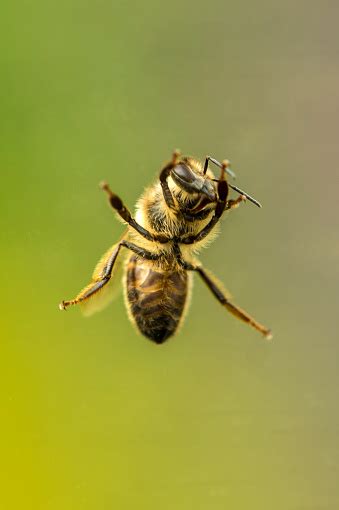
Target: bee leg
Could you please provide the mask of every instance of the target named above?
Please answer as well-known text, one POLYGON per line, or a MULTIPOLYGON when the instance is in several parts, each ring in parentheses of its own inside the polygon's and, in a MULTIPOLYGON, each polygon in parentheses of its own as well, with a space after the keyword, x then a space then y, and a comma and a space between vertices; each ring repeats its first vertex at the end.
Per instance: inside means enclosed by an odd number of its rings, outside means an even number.
POLYGON ((98 278, 94 280, 81 291, 74 299, 67 301, 62 301, 59 305, 59 310, 66 310, 67 307, 74 305, 86 300, 92 296, 101 289, 109 282, 115 262, 117 258, 121 248, 121 242, 116 248, 107 262, 101 274, 98 278))
POLYGON ((227 200, 229 189, 227 182, 224 176, 224 169, 228 166, 226 161, 223 165, 220 178, 217 185, 217 190, 218 198, 216 208, 213 216, 207 225, 197 234, 180 239, 180 243, 185 244, 193 244, 200 241, 206 237, 220 219, 227 206, 228 201, 227 200))
POLYGON ((222 163, 221 163, 214 158, 213 158, 210 156, 206 156, 203 173, 206 174, 208 167, 209 162, 213 163, 214 164, 220 168, 223 168, 223 166, 225 170, 231 177, 236 178, 236 176, 234 172, 229 168, 230 162, 227 160, 226 160, 222 163), (226 166, 225 163, 225 162, 227 162, 226 166))
POLYGON ((115 263, 120 251, 121 247, 124 247, 132 251, 141 257, 150 260, 155 260, 160 257, 158 254, 152 253, 132 243, 123 240, 119 243, 104 267, 100 276, 100 277, 93 281, 87 286, 72 300, 66 301, 62 301, 59 305, 60 310, 65 310, 68 306, 75 305, 88 299, 105 286, 110 280, 115 263))
POLYGON ((166 165, 161 171, 159 177, 162 190, 165 201, 168 207, 175 210, 175 203, 167 182, 167 178, 169 177, 171 171, 176 164, 180 156, 180 151, 176 150, 173 153, 171 162, 166 165))
POLYGON ((267 328, 263 325, 258 322, 246 312, 244 310, 230 302, 229 298, 227 297, 225 292, 222 290, 221 286, 214 277, 208 271, 208 273, 200 266, 194 266, 190 264, 184 263, 184 267, 188 270, 196 271, 201 277, 213 294, 222 305, 231 313, 236 317, 241 320, 245 322, 261 333, 269 341, 272 337, 271 330, 267 328))
POLYGON ((110 278, 104 278, 97 282, 93 282, 86 287, 72 300, 66 301, 68 300, 63 300, 59 305, 59 310, 66 310, 69 306, 77 304, 86 300, 92 296, 108 283, 110 278))
POLYGON ((236 199, 232 199, 227 201, 226 205, 225 210, 229 210, 240 207, 238 206, 241 204, 239 203, 246 202, 247 199, 245 195, 241 195, 236 199))
POLYGON ((155 236, 138 224, 129 211, 118 196, 112 192, 109 186, 106 182, 101 182, 100 187, 107 193, 109 200, 110 204, 114 210, 118 213, 120 217, 139 233, 141 235, 148 240, 157 242, 161 243, 165 243, 169 240, 167 237, 159 235, 155 236))

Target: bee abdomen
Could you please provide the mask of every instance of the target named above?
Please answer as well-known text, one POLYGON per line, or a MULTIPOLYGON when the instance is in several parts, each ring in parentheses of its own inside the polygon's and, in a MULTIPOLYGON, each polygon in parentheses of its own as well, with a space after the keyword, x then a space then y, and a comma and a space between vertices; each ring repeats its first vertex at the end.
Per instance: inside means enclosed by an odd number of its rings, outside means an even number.
POLYGON ((164 272, 149 265, 134 256, 132 256, 127 267, 127 300, 131 317, 142 334, 151 340, 160 344, 174 334, 178 327, 183 314, 187 295, 187 276, 186 272, 180 271, 164 272))

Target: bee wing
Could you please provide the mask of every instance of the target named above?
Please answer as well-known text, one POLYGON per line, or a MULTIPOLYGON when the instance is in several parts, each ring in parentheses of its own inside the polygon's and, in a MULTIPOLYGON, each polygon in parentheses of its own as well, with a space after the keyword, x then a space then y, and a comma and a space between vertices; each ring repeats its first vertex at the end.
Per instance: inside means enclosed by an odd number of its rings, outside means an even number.
MULTIPOLYGON (((124 263, 127 253, 122 247, 117 257, 114 264, 110 279, 103 287, 87 299, 80 302, 81 310, 84 316, 89 316, 105 308, 119 293, 122 287, 122 278, 124 263)), ((93 273, 91 283, 81 291, 81 294, 86 294, 95 284, 101 280, 103 272, 110 258, 117 249, 122 238, 126 238, 125 234, 117 244, 113 245, 102 257, 96 266, 93 273)))

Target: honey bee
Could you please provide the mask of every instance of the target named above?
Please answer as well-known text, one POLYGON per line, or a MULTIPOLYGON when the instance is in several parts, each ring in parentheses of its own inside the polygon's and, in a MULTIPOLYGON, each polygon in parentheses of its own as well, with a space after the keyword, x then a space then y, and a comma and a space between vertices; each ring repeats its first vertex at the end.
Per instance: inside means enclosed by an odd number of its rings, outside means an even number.
POLYGON ((195 255, 217 235, 219 221, 225 211, 237 208, 241 202, 248 200, 261 208, 261 204, 245 192, 228 182, 225 175, 234 176, 227 159, 221 163, 211 157, 207 156, 204 165, 194 158, 182 156, 179 151, 175 151, 170 161, 161 169, 158 181, 146 190, 136 204, 136 213, 134 218, 118 196, 112 192, 107 182, 101 183, 101 187, 107 195, 111 206, 120 218, 127 226, 127 230, 119 242, 109 249, 96 266, 91 281, 74 299, 60 302, 59 308, 64 310, 71 305, 81 304, 86 314, 102 309, 110 300, 114 294, 114 284, 117 280, 118 266, 124 266, 123 284, 127 309, 132 322, 143 335, 157 344, 161 344, 177 332, 183 321, 190 299, 192 284, 192 273, 197 273, 202 279, 219 302, 232 314, 253 327, 268 339, 272 336, 270 330, 258 322, 242 309, 231 302, 230 296, 217 279, 198 262, 195 255), (217 180, 209 166, 210 162, 221 169, 217 180), (229 199, 229 187, 240 195, 235 199, 229 199))

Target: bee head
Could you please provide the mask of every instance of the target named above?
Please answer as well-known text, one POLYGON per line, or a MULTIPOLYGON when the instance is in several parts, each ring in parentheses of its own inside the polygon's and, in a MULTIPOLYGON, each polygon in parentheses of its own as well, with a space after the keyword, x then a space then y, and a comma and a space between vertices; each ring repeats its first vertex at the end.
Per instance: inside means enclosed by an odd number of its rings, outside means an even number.
POLYGON ((187 160, 180 160, 173 168, 171 172, 171 176, 176 185, 187 193, 190 194, 198 194, 203 195, 211 202, 216 201, 216 192, 214 183, 210 178, 195 170, 194 171, 187 160))

